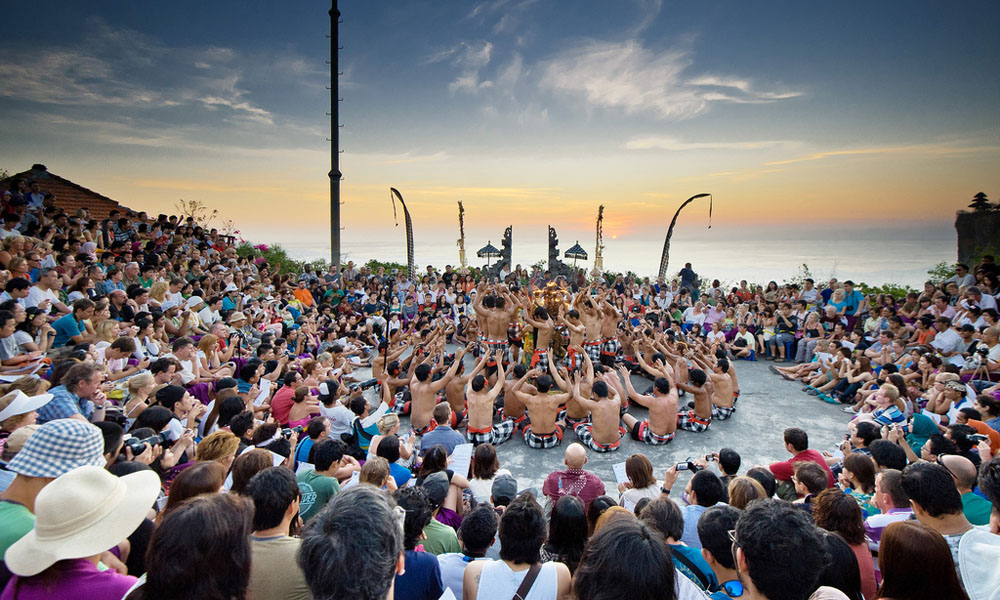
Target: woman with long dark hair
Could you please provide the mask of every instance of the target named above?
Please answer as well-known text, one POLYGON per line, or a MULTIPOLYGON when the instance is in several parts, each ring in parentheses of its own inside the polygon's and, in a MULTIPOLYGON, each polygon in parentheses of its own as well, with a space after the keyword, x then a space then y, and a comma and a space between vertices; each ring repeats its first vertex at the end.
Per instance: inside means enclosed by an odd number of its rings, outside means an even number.
POLYGON ((214 494, 199 496, 188 500, 164 518, 153 534, 147 553, 147 582, 127 596, 127 600, 173 600, 177 598, 197 598, 203 600, 242 600, 246 597, 251 570, 250 534, 254 509, 251 500, 235 494, 214 494))
POLYGON ((861 507, 854 498, 837 488, 830 488, 817 494, 813 501, 813 516, 816 523, 820 528, 838 534, 849 546, 855 555, 860 575, 863 594, 866 600, 871 600, 875 597, 876 585, 873 560, 867 545, 861 507))
POLYGON ((879 566, 882 576, 882 583, 878 591, 878 598, 889 600, 934 600, 946 598, 957 600, 968 600, 968 596, 959 583, 948 544, 939 533, 916 521, 900 521, 891 524, 885 529, 881 537, 879 552, 879 566))
POLYGON ((559 499, 553 506, 549 522, 548 537, 542 548, 541 555, 542 562, 555 561, 565 563, 571 573, 575 571, 586 546, 588 531, 587 517, 585 508, 581 500, 577 496, 567 495, 559 499))

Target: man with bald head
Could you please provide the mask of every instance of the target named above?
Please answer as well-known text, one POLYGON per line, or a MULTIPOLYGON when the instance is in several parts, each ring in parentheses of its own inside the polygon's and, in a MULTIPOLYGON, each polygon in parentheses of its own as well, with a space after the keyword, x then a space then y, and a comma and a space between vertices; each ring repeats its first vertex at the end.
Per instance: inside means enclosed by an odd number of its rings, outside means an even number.
POLYGON ((553 506, 562 497, 568 495, 578 496, 587 508, 591 501, 605 493, 604 483, 595 475, 582 469, 587 461, 586 449, 580 443, 574 443, 567 446, 564 455, 564 464, 567 469, 552 472, 546 479, 543 485, 542 494, 548 498, 553 506))
POLYGON ((963 512, 969 522, 977 526, 989 524, 992 506, 990 502, 973 491, 976 485, 978 474, 976 467, 969 459, 958 455, 944 455, 939 457, 938 462, 948 470, 952 477, 961 496, 963 512))

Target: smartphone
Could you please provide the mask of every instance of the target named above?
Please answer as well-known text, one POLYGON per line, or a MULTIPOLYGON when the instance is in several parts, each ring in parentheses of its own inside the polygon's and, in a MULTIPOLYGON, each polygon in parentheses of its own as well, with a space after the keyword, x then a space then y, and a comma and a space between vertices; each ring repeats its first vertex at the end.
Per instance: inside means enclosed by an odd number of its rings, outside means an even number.
POLYGON ((910 432, 910 426, 909 424, 905 424, 900 427, 901 431, 905 434, 909 434, 910 432))
POLYGON ((985 435, 979 434, 972 434, 967 436, 967 438, 977 444, 984 441, 988 441, 989 437, 985 435))
POLYGON ((715 456, 712 454, 707 454, 704 456, 704 460, 709 462, 717 460, 715 456))
POLYGON ((689 463, 685 461, 686 462, 679 462, 675 464, 676 471, 685 471, 690 470, 690 465, 689 463))

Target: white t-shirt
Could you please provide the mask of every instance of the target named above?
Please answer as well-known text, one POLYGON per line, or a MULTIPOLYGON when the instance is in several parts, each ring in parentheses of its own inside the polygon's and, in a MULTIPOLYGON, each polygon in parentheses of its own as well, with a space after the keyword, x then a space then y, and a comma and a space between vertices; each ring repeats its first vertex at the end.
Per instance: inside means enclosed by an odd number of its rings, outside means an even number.
POLYGON ((321 403, 319 409, 321 415, 328 418, 330 422, 330 437, 333 439, 339 439, 339 435, 345 433, 349 433, 355 416, 353 412, 337 400, 331 408, 321 403))
POLYGON ((944 352, 954 352, 959 353, 945 359, 951 363, 960 366, 964 365, 965 359, 960 355, 965 345, 960 335, 953 328, 949 328, 944 331, 938 333, 930 345, 944 352))
POLYGON ((193 371, 193 361, 185 361, 180 359, 173 354, 169 354, 165 356, 177 360, 181 366, 181 381, 186 385, 192 382, 195 378, 193 371))
POLYGON ((27 308, 36 307, 46 299, 51 300, 53 306, 58 302, 60 302, 59 296, 52 290, 43 291, 38 286, 32 286, 29 290, 28 296, 24 300, 24 306, 27 308))

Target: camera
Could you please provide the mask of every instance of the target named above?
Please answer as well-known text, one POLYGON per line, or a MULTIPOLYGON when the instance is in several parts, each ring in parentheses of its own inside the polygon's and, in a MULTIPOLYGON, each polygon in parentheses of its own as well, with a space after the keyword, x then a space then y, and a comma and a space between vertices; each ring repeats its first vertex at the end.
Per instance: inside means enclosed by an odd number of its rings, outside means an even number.
POLYGON ((694 461, 690 458, 685 461, 676 463, 675 466, 677 471, 686 471, 697 472, 704 469, 693 462, 694 461))
POLYGON ((988 348, 984 346, 979 346, 976 350, 976 352, 982 356, 987 356, 989 352, 989 348, 988 348))
POLYGON ((905 434, 909 434, 910 432, 910 426, 909 424, 905 424, 900 427, 901 431, 905 434))
POLYGON ((160 433, 144 439, 130 438, 124 440, 125 447, 129 449, 134 456, 142 453, 147 445, 151 447, 165 443, 170 439, 168 433, 160 433))
POLYGON ((297 436, 303 432, 304 428, 303 426, 299 426, 294 428, 281 428, 281 436, 286 439, 290 439, 294 436, 297 436))
POLYGON ((715 461, 718 459, 712 454, 707 454, 704 456, 704 460, 710 462, 715 461))
POLYGON ((378 380, 374 378, 367 380, 359 383, 353 384, 348 388, 352 391, 357 390, 361 390, 363 391, 371 388, 378 384, 378 380))

